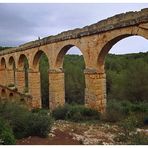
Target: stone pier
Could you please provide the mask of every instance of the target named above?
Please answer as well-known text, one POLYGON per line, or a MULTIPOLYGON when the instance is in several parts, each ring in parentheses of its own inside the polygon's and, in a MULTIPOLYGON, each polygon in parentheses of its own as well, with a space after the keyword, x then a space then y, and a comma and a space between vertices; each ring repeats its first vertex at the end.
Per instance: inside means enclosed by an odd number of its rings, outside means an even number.
POLYGON ((64 74, 61 70, 53 69, 51 70, 49 70, 49 108, 52 110, 59 106, 61 106, 65 104, 65 94, 64 79, 64 74))
POLYGON ((32 108, 41 108, 41 91, 40 86, 41 88, 40 81, 40 72, 36 70, 29 69, 28 77, 29 87, 28 85, 29 89, 28 87, 29 91, 29 94, 33 96, 32 101, 32 108))
POLYGON ((84 73, 85 73, 86 88, 85 89, 85 104, 86 106, 97 110, 101 112, 105 112, 106 106, 106 78, 105 73, 98 73, 96 70, 92 69, 90 70, 86 69, 84 73))

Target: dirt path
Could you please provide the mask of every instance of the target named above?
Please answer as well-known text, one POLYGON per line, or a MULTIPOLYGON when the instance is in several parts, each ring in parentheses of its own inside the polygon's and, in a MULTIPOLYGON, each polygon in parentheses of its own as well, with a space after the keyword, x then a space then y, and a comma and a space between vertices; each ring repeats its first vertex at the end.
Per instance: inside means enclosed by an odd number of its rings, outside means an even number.
POLYGON ((78 141, 73 139, 73 137, 66 132, 62 132, 59 130, 55 130, 55 133, 54 137, 50 136, 48 138, 32 137, 30 135, 30 137, 19 140, 17 142, 18 145, 78 145, 82 144, 78 141))

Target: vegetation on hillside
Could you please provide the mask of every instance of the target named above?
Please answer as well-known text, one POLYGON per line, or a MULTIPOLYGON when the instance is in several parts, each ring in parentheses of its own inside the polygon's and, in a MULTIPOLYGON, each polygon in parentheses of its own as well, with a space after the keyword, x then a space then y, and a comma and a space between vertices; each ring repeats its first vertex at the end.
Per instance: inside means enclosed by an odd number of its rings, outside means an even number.
POLYGON ((0 51, 11 48, 13 47, 6 47, 0 46, 0 51))

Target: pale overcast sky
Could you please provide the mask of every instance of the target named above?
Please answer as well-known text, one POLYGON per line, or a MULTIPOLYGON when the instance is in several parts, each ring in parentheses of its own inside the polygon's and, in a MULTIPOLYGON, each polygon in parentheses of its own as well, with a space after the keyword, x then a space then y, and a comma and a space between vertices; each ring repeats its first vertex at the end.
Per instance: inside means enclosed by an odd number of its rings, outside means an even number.
MULTIPOLYGON (((107 3, 107 4, 68 4, 50 4, 52 3, 44 4, 6 4, 0 3, 0 46, 17 46, 24 43, 34 40, 38 39, 38 35, 42 38, 50 35, 54 35, 67 30, 76 28, 80 28, 97 22, 117 14, 129 11, 138 11, 144 8, 148 8, 148 3, 143 4, 139 3, 135 4, 120 4, 122 3, 116 4, 112 3, 112 4, 107 3)), ((148 40, 141 37, 131 37, 124 39, 119 42, 115 45, 113 47, 110 52, 118 54, 138 52, 144 52, 148 51, 148 40)), ((72 53, 76 53, 76 49, 73 49, 72 53)))

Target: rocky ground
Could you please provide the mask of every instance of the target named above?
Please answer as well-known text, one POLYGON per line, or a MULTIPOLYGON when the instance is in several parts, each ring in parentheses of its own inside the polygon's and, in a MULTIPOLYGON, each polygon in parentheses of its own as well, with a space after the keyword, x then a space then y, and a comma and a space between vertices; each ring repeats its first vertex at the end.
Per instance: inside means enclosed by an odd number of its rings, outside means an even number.
MULTIPOLYGON (((22 139, 17 141, 17 144, 24 145, 24 144, 27 145, 27 144, 32 145, 83 145, 81 144, 88 145, 96 145, 101 144, 106 145, 123 144, 118 142, 114 140, 118 133, 119 134, 121 130, 117 125, 113 125, 105 123, 92 123, 77 123, 66 121, 58 120, 60 121, 56 121, 53 126, 48 138, 30 137, 22 139)), ((148 129, 137 129, 138 132, 144 131, 147 135, 148 133, 148 129)))

